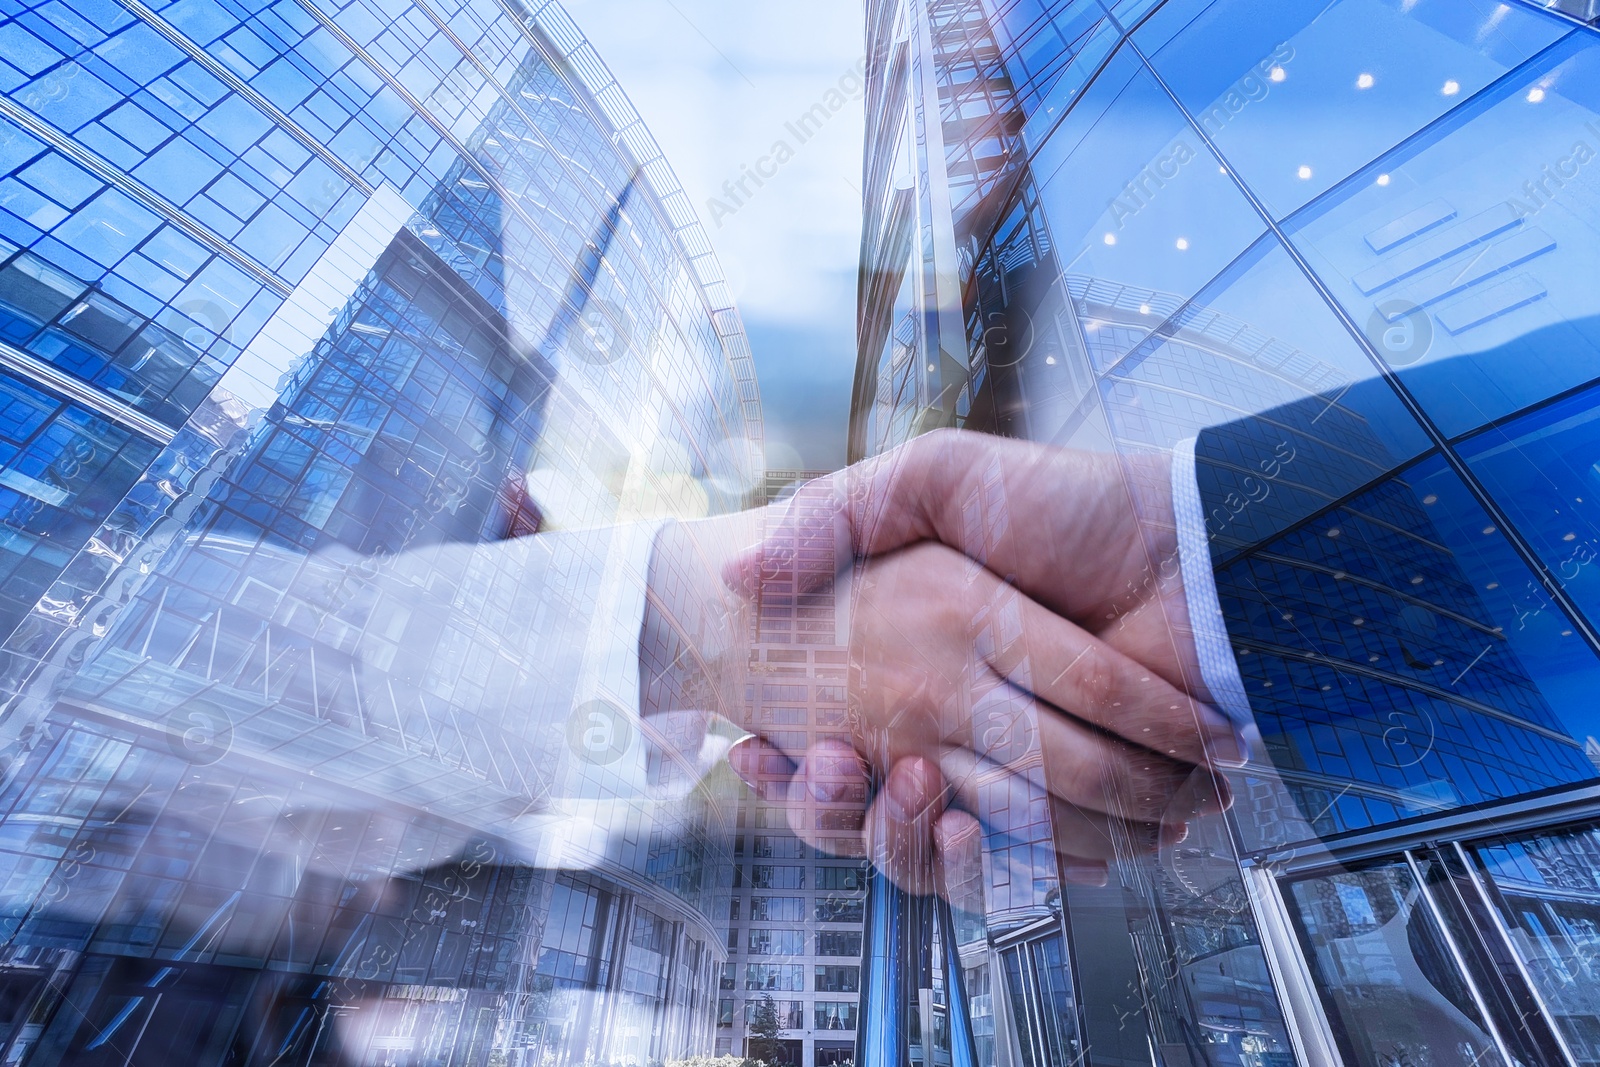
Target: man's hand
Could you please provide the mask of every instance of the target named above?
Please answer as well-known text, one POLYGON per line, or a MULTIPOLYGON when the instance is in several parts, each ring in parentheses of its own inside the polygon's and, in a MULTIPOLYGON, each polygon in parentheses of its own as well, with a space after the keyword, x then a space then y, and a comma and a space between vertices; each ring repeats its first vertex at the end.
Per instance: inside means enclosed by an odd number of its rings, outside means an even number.
POLYGON ((771 547, 845 535, 857 558, 881 555, 921 541, 938 542, 966 555, 1040 603, 1149 667, 1174 686, 1208 700, 1196 661, 1180 570, 1170 485, 1171 463, 1166 455, 1123 456, 1063 449, 960 431, 933 431, 896 450, 802 487, 782 522, 727 570, 730 583, 754 589, 771 547))
MULTIPOLYGON (((898 881, 921 893, 934 889, 935 858, 974 846, 981 787, 1020 794, 1017 803, 1000 805, 1016 813, 1028 810, 1026 774, 1040 771, 1056 806, 1057 847, 1067 868, 1092 881, 1102 877, 1117 833, 1142 848, 1182 838, 1188 819, 1221 810, 1228 800, 1227 785, 1202 767, 1208 760, 1207 743, 1232 744, 1228 724, 1145 666, 1036 602, 945 545, 923 541, 867 563, 859 571, 851 611, 851 701, 856 733, 853 748, 828 740, 792 756, 797 770, 788 795, 794 832, 822 848, 824 835, 811 828, 806 802, 837 799, 847 782, 866 782, 870 765, 888 773, 865 821, 869 854, 898 881)), ((733 758, 748 774, 777 746, 747 743, 733 758)))
MULTIPOLYGON (((1150 848, 1182 837, 1186 820, 1229 804, 1227 785, 1210 768, 1243 756, 1230 724, 1204 703, 1177 557, 1166 457, 1119 457, 1065 451, 973 434, 942 432, 801 489, 794 507, 767 510, 767 529, 757 545, 723 567, 729 585, 753 600, 781 572, 788 552, 831 546, 854 579, 850 605, 852 742, 828 741, 785 753, 795 769, 788 786, 795 832, 821 845, 801 799, 823 801, 873 781, 880 787, 864 822, 869 853, 891 876, 919 893, 964 880, 952 869, 972 866, 979 842, 980 787, 1038 797, 1040 778, 1048 791, 1065 875, 1096 882, 1119 847, 1150 848)), ((767 739, 751 739, 730 755, 749 781, 779 748, 767 739)))

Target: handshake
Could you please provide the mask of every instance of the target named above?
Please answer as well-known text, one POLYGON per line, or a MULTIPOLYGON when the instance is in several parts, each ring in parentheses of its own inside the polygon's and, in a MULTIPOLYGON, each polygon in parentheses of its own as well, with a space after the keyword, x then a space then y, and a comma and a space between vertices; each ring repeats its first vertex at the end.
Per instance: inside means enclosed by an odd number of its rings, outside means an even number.
POLYGON ((1215 709, 1201 676, 1182 574, 1168 457, 1083 453, 957 431, 940 430, 881 457, 802 487, 790 505, 756 513, 763 525, 753 547, 720 559, 710 546, 727 541, 726 518, 667 528, 656 551, 715 571, 747 641, 756 604, 813 590, 791 588, 788 556, 811 546, 835 551, 839 572, 817 576, 815 585, 836 584, 838 611, 849 610, 849 730, 829 737, 773 731, 744 738, 728 755, 737 774, 754 785, 759 770, 791 769, 766 798, 787 803, 794 832, 823 848, 807 804, 861 796, 866 853, 909 892, 963 895, 956 886, 973 884, 985 832, 980 788, 1027 796, 1046 790, 1064 878, 1103 884, 1118 841, 1149 851, 1184 839, 1189 819, 1228 808, 1232 795, 1217 767, 1238 766, 1248 754, 1233 724, 1215 709), (1022 720, 1033 744, 1010 744, 1011 730, 984 727, 1022 720))

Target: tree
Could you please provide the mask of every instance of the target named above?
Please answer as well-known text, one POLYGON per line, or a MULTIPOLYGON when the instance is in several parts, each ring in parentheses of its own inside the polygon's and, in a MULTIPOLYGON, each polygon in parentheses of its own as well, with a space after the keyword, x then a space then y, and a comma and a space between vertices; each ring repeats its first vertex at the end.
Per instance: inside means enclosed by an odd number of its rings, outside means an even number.
POLYGON ((690 1057, 686 1059, 672 1060, 665 1061, 664 1067, 764 1067, 759 1060, 731 1055, 726 1055, 717 1057, 705 1056, 690 1057))
POLYGON ((764 994, 754 1007, 747 1028, 747 1056, 772 1064, 779 1064, 782 1053, 779 1038, 783 1028, 776 1002, 770 994, 764 994))

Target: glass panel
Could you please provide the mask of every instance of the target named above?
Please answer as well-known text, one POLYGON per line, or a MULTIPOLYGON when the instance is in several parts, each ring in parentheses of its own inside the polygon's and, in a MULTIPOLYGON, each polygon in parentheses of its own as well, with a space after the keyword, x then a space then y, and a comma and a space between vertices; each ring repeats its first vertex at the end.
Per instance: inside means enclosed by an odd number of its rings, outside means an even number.
POLYGON ((1390 1067, 1401 1063, 1427 1067, 1473 1067, 1502 1061, 1478 1009, 1407 865, 1397 862, 1358 871, 1343 872, 1288 882, 1283 889, 1303 942, 1307 959, 1347 1067, 1390 1067))
POLYGON ((1586 170, 1600 152, 1600 54, 1577 41, 1563 42, 1494 86, 1290 221, 1291 238, 1354 320, 1447 435, 1461 434, 1600 375, 1600 295, 1582 280, 1600 271, 1600 247, 1587 237, 1600 223, 1600 198, 1586 170))
POLYGON ((1082 1056, 1078 1027, 1076 996, 1063 942, 1059 936, 1052 936, 1031 944, 1031 964, 1038 986, 1040 1025, 1045 1045, 1044 1064, 1070 1064, 1082 1056))
POLYGON ((1482 434, 1460 446, 1459 451, 1501 507, 1505 509, 1549 569, 1592 621, 1600 615, 1600 530, 1600 398, 1591 389, 1482 434))
POLYGON ((1491 897, 1520 960, 1578 1062, 1586 1067, 1600 1063, 1600 896, 1600 832, 1588 827, 1477 843, 1468 849, 1489 885, 1491 897))
MULTIPOLYGON (((767 927, 729 929, 735 794, 706 786, 703 713, 641 719, 638 616, 612 657, 602 588, 644 588, 650 539, 627 549, 610 525, 742 507, 757 490, 761 416, 745 336, 690 204, 593 53, 556 4, 523 22, 485 0, 437 5, 102 5, 10 5, 0 20, 0 86, 10 108, 47 117, 63 153, 5 122, 0 129, 0 701, 7 707, 0 798, 0 1057, 5 1064, 645 1064, 712 1052, 764 990, 782 997, 778 1024, 802 1033, 817 1017, 809 977, 817 957, 831 960, 825 1018, 848 1041, 861 942, 859 810, 824 881, 838 898, 838 937, 813 953, 809 850, 770 828, 768 884, 797 894, 759 898, 767 927)), ((697 672, 694 690, 745 710, 738 691, 697 672)), ((842 666, 817 699, 844 715, 842 666)), ((807 678, 785 716, 813 720, 807 678)))
POLYGON ((1297 804, 1298 814, 1243 804, 1237 813, 1240 830, 1255 845, 1281 844, 1589 779, 1597 772, 1585 753, 1585 737, 1600 730, 1592 694, 1600 681, 1600 664, 1446 464, 1435 456, 1218 570, 1217 582, 1243 678, 1268 756, 1297 804))
MULTIPOLYGON (((1267 236, 1188 304, 1174 310, 1166 295, 1122 286, 1118 291, 1068 278, 1089 352, 1108 373, 1106 408, 1122 446, 1166 448, 1205 429, 1316 398, 1314 417, 1285 432, 1286 437, 1320 439, 1340 453, 1341 464, 1325 463, 1313 473, 1303 462, 1292 476, 1286 473, 1275 492, 1320 492, 1330 502, 1424 451, 1428 440, 1389 388, 1373 380, 1372 363, 1273 236, 1267 236), (1108 354, 1124 346, 1115 337, 1149 329, 1154 322, 1160 327, 1114 364, 1108 354)), ((1298 440, 1291 448, 1304 453, 1307 447, 1298 440)))
MULTIPOLYGON (((1065 121, 1036 152, 1035 173, 1062 272, 1110 287, 1126 286, 1163 294, 1166 299, 1181 301, 1197 292, 1261 235, 1265 225, 1222 171, 1220 163, 1195 136, 1183 116, 1129 49, 1123 48, 1065 121)), ((1117 349, 1125 351, 1139 335, 1135 335, 1117 349)))
POLYGON ((1567 32, 1563 23, 1513 4, 1463 4, 1450 0, 1342 0, 1287 4, 1276 0, 1219 0, 1203 5, 1187 0, 1175 0, 1136 40, 1148 49, 1183 18, 1193 16, 1177 37, 1152 55, 1153 66, 1213 139, 1226 161, 1277 217, 1283 217, 1372 160, 1567 32))

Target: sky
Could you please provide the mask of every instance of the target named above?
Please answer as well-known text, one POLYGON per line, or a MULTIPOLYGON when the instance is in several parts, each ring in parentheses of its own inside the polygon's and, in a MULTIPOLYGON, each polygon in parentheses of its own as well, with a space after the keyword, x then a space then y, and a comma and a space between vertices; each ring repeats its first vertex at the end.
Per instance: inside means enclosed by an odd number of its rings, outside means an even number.
POLYGON ((863 124, 858 79, 863 53, 863 0, 565 0, 565 6, 606 61, 650 128, 697 208, 735 294, 752 343, 765 412, 769 468, 828 470, 842 466, 853 370, 863 124), (829 116, 792 130, 799 118, 821 103, 829 116), (757 185, 749 170, 767 173, 757 185))

